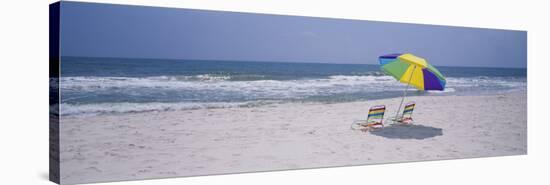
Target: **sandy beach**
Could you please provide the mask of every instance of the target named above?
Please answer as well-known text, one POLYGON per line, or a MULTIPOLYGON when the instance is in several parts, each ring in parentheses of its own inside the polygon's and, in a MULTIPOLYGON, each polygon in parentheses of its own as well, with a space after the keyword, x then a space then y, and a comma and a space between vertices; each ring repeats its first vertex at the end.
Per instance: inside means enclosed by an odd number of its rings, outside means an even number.
POLYGON ((60 121, 61 167, 61 184, 137 179, 262 171, 402 162, 527 154, 527 100, 525 91, 502 94, 475 96, 432 96, 408 97, 406 101, 417 101, 413 116, 415 123, 411 126, 387 126, 382 130, 375 132, 364 132, 351 130, 350 125, 354 120, 365 119, 370 105, 387 105, 386 117, 394 116, 400 100, 395 98, 369 101, 325 104, 321 103, 295 103, 275 104, 257 107, 244 107, 98 115, 94 116, 63 116, 60 121))

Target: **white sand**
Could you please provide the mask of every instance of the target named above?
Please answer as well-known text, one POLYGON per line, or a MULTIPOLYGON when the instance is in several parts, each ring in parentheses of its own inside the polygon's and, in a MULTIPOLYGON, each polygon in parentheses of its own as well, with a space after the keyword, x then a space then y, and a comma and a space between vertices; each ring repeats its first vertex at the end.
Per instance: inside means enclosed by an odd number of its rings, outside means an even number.
POLYGON ((510 94, 479 96, 428 96, 407 98, 418 102, 413 115, 416 127, 387 127, 379 132, 369 133, 350 130, 350 123, 356 119, 365 119, 368 107, 384 103, 387 107, 386 117, 394 116, 400 99, 388 99, 372 101, 328 104, 282 104, 260 107, 138 113, 84 117, 62 117, 61 122, 61 180, 63 184, 184 176, 322 167, 462 158, 527 154, 527 101, 525 91, 510 94))

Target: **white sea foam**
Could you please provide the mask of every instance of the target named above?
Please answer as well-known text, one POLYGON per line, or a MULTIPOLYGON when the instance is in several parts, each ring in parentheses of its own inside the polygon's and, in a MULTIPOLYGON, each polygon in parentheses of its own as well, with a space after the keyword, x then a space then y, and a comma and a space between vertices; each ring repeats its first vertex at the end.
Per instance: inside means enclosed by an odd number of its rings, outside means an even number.
MULTIPOLYGON (((60 110, 60 115, 80 115, 156 111, 235 107, 240 106, 256 106, 266 104, 267 100, 287 101, 298 100, 307 100, 313 98, 329 99, 356 98, 370 98, 369 95, 386 96, 387 92, 394 92, 392 96, 397 96, 401 93, 395 93, 405 89, 405 85, 398 82, 391 76, 369 75, 336 75, 325 78, 284 80, 267 80, 260 77, 252 77, 260 80, 234 80, 232 76, 216 75, 197 75, 193 76, 176 76, 134 77, 62 77, 59 83, 62 95, 62 102, 60 110), (103 99, 111 96, 130 97, 127 103, 116 103, 103 99), (150 103, 143 103, 139 101, 152 102, 150 103)), ((526 89, 526 79, 487 77, 448 77, 445 91, 428 91, 428 93, 441 94, 452 94, 480 89, 484 91, 495 90, 526 89)), ((412 91, 417 91, 413 88, 408 89, 412 91)))
POLYGON ((334 76, 329 76, 329 79, 331 79, 335 81, 352 81, 371 82, 382 82, 395 80, 393 77, 389 76, 364 76, 346 75, 332 75, 334 76))
POLYGON ((233 95, 238 96, 238 94, 254 97, 268 98, 273 97, 276 99, 283 98, 298 98, 308 96, 314 96, 322 94, 329 94, 358 91, 365 91, 369 89, 375 90, 376 88, 389 87, 393 85, 398 87, 399 84, 385 84, 388 77, 333 77, 325 79, 314 79, 292 80, 283 81, 273 80, 239 81, 218 80, 198 81, 193 81, 178 79, 163 77, 132 78, 108 77, 72 77, 62 78, 60 84, 62 92, 72 91, 81 93, 86 92, 111 91, 123 91, 136 93, 152 91, 156 92, 171 91, 177 91, 183 93, 193 93, 198 94, 212 92, 209 96, 226 95, 233 95))
POLYGON ((445 88, 443 91, 426 91, 429 93, 439 94, 446 93, 450 93, 455 92, 455 89, 450 87, 445 88))
MULTIPOLYGON (((241 81, 231 81, 231 76, 196 75, 197 76, 163 76, 136 78, 137 77, 62 77, 60 81, 60 86, 62 90, 94 91, 104 89, 145 88, 193 90, 245 91, 255 92, 264 91, 283 91, 297 92, 325 90, 339 91, 344 90, 353 90, 353 87, 362 87, 374 89, 381 88, 386 90, 391 89, 398 90, 404 88, 403 84, 398 83, 392 76, 361 76, 339 75, 329 76, 328 78, 308 79, 284 80, 263 80, 241 81), (341 89, 344 87, 349 87, 346 89, 341 89)), ((447 87, 506 87, 513 88, 526 86, 525 81, 511 81, 507 79, 495 78, 482 77, 471 77, 447 78, 447 87)))
POLYGON ((152 88, 230 88, 234 87, 237 88, 254 86, 265 87, 279 87, 283 88, 288 87, 325 87, 335 85, 367 85, 375 83, 386 83, 391 84, 393 77, 387 76, 347 76, 341 75, 331 76, 327 78, 311 79, 287 80, 282 81, 278 80, 264 80, 242 81, 230 81, 231 76, 219 76, 198 75, 194 76, 163 76, 136 78, 137 77, 62 77, 60 81, 60 85, 62 89, 69 89, 90 90, 105 88, 143 87, 152 88))
POLYGON ((526 81, 508 79, 506 78, 502 78, 494 77, 496 78, 491 78, 484 76, 480 76, 478 77, 465 77, 451 78, 447 78, 447 84, 448 86, 459 87, 508 87, 513 88, 526 87, 526 81))
POLYGON ((279 101, 250 101, 248 102, 223 102, 201 103, 184 102, 178 103, 161 103, 157 102, 145 103, 129 103, 125 102, 121 103, 106 103, 86 104, 82 104, 78 105, 62 103, 60 106, 60 115, 64 116, 69 115, 92 115, 116 113, 136 113, 143 112, 166 111, 185 110, 208 109, 224 108, 239 107, 253 107, 271 104, 279 103, 279 101))

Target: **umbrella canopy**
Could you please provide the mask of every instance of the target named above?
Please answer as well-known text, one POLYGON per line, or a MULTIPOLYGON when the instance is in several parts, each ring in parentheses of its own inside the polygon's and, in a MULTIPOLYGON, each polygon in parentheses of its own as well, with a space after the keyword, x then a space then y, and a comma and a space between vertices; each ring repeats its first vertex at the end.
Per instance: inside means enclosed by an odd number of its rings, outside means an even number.
POLYGON ((392 54, 380 56, 379 59, 380 64, 383 71, 397 79, 399 81, 406 84, 411 85, 420 90, 444 90, 446 82, 445 77, 434 67, 428 63, 422 58, 408 53, 406 54, 392 54))

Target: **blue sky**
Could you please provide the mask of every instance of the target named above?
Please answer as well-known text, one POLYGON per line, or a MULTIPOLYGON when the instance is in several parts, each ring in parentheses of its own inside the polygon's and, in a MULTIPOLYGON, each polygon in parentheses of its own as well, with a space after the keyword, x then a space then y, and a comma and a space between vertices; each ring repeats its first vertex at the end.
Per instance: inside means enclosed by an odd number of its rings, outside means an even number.
POLYGON ((61 5, 61 56, 68 56, 183 59, 232 60, 243 61, 315 62, 320 63, 359 63, 376 64, 378 56, 391 53, 411 53, 425 58, 434 65, 441 66, 526 67, 527 53, 527 32, 502 30, 425 25, 304 17, 212 11, 151 7, 72 2, 63 1, 61 5))

